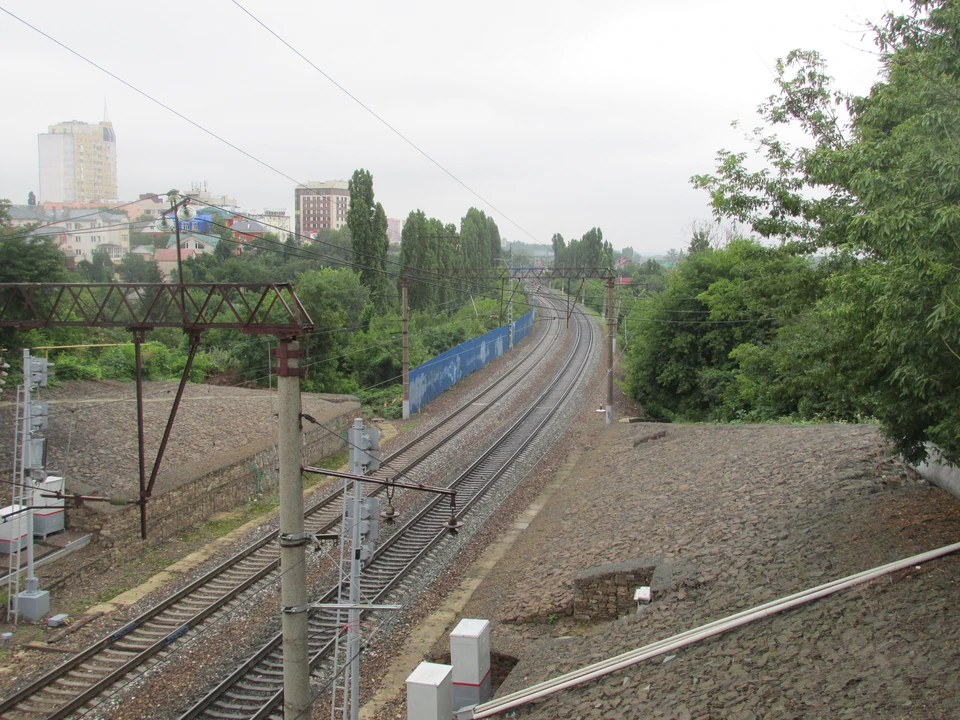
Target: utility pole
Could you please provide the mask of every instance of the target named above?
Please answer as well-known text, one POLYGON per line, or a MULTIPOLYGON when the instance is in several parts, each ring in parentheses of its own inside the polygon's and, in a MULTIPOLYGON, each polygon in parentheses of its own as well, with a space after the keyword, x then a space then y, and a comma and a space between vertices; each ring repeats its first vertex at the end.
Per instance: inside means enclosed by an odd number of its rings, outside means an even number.
MULTIPOLYGON (((508 349, 512 349, 514 345, 514 331, 513 300, 513 292, 511 292, 508 302, 508 311, 507 315, 509 332, 509 338, 508 349)), ((516 280, 517 284, 519 285, 519 280, 516 280)))
POLYGON ((310 607, 307 597, 305 547, 309 540, 304 530, 304 519, 302 489, 300 407, 300 378, 302 374, 299 359, 303 353, 296 341, 281 337, 274 353, 277 357, 279 434, 279 532, 281 583, 284 707, 284 720, 296 720, 311 717, 310 672, 308 661, 308 612, 310 607))
POLYGON ((613 371, 615 334, 613 310, 613 278, 609 278, 607 282, 607 300, 606 304, 607 314, 608 335, 607 350, 608 359, 607 366, 607 383, 606 424, 612 424, 613 420, 613 371))
POLYGON ((409 348, 408 325, 408 281, 404 277, 401 282, 402 308, 402 419, 406 420, 410 418, 410 398, 409 375, 409 348))

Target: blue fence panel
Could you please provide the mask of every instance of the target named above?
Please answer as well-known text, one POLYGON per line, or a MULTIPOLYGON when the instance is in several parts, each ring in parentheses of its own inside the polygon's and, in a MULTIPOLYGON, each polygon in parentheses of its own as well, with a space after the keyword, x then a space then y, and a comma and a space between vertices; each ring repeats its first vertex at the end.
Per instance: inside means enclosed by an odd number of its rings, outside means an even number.
MULTIPOLYGON (((430 401, 471 373, 480 368, 509 349, 509 325, 504 325, 476 338, 470 339, 453 348, 410 370, 410 412, 415 413, 430 401)), ((531 311, 514 322, 514 344, 529 335, 533 325, 534 311, 531 311)))

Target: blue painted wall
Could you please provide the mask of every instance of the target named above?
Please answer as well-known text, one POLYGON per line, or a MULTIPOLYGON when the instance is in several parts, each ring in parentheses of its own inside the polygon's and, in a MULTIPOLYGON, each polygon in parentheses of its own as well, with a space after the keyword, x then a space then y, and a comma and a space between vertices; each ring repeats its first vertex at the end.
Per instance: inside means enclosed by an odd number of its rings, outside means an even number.
MULTIPOLYGON (((495 329, 479 337, 468 340, 461 344, 410 370, 410 412, 415 413, 430 401, 471 373, 480 368, 509 349, 509 324, 495 329)), ((518 343, 528 335, 532 329, 535 315, 535 308, 514 322, 514 344, 518 343)))

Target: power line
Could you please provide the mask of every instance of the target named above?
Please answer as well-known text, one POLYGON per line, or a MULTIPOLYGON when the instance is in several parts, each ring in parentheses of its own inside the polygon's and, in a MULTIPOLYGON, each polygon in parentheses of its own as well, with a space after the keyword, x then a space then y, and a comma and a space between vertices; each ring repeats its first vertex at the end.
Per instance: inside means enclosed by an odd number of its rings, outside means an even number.
POLYGON ((460 179, 358 98, 273 30, 236 0, 231 0, 239 9, 331 83, 422 156, 474 196, 514 226, 533 240, 535 244, 544 247, 550 247, 541 241, 460 179))
MULTIPOLYGON (((83 215, 72 216, 49 222, 22 228, 28 231, 23 237, 25 237, 34 232, 49 227, 59 225, 66 222, 72 222, 103 213, 112 214, 118 214, 113 211, 141 202, 139 199, 104 210, 102 209, 95 210, 83 215)), ((5 239, 12 237, 17 237, 15 233, 2 237, 5 239)), ((122 225, 129 225, 134 220, 129 220, 122 225)), ((115 227, 118 225, 112 225, 108 227, 115 227)), ((70 231, 75 233, 80 231, 70 231)))
POLYGON ((217 134, 169 106, 83 55, 0 5, 1 11, 90 65, 96 68, 148 100, 180 118, 196 128, 247 157, 257 163, 289 180, 298 186, 305 186, 304 184, 217 134))

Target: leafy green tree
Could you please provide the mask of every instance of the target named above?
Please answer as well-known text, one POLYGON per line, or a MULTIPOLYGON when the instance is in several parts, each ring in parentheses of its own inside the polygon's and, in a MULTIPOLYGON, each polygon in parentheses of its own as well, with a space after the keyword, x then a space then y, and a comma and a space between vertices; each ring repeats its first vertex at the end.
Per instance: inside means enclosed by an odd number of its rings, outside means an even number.
POLYGON ((382 307, 386 306, 386 262, 389 246, 386 214, 381 204, 374 200, 373 179, 371 173, 363 169, 357 169, 348 184, 350 195, 350 203, 347 215, 347 224, 350 230, 354 264, 360 268, 360 282, 371 291, 375 303, 382 307))
POLYGON ((653 414, 695 419, 733 419, 738 409, 736 398, 729 391, 735 385, 737 364, 730 354, 743 345, 765 346, 775 338, 779 327, 794 317, 818 297, 819 287, 812 264, 784 250, 766 248, 751 240, 732 241, 726 249, 688 255, 669 276, 668 285, 663 294, 638 303, 626 320, 632 341, 628 348, 629 385, 631 396, 653 414))
POLYGON ((349 373, 349 356, 344 354, 352 336, 363 329, 360 319, 371 300, 370 289, 362 285, 358 274, 348 269, 321 268, 300 274, 295 283, 295 291, 315 324, 314 332, 303 338, 303 345, 310 359, 309 364, 308 387, 316 391, 342 392, 351 390, 344 382, 349 373))
POLYGON ((883 55, 884 77, 865 97, 854 97, 835 90, 819 54, 795 51, 777 66, 778 93, 760 107, 769 126, 796 124, 808 135, 805 145, 792 148, 767 129, 756 136, 770 167, 751 173, 746 155, 721 151, 716 174, 694 177, 694 185, 709 190, 716 215, 748 222, 755 232, 801 247, 853 252, 861 260, 856 271, 845 278, 846 296, 856 307, 848 333, 863 340, 856 349, 861 368, 859 394, 877 398, 873 411, 900 451, 913 461, 926 456, 925 442, 936 442, 949 460, 960 461, 960 435, 955 431, 960 417, 960 297, 953 269, 960 265, 960 213, 956 212, 960 156, 956 150, 960 116, 960 4, 943 0, 915 0, 908 16, 888 15, 874 30, 883 55))
POLYGON ((36 206, 37 202, 36 197, 33 191, 29 191, 27 201, 28 206, 36 206))
POLYGON ((563 236, 556 232, 551 238, 551 242, 554 258, 554 267, 561 268, 568 267, 565 256, 566 252, 566 245, 563 236))
POLYGON ((332 229, 320 229, 312 242, 313 248, 316 251, 330 257, 324 264, 334 267, 350 264, 353 260, 352 251, 352 241, 349 226, 345 225, 338 230, 332 229))
POLYGON ((76 268, 82 282, 99 283, 107 283, 112 282, 114 275, 114 265, 107 251, 102 248, 97 248, 91 255, 91 261, 84 259, 77 263, 76 268))
POLYGON ((60 282, 66 280, 65 259, 56 242, 51 238, 47 237, 35 239, 25 236, 21 229, 0 228, 0 282, 11 283, 60 282))
MULTIPOLYGON (((410 211, 401 234, 400 257, 400 265, 404 268, 424 269, 439 266, 439 250, 443 237, 433 234, 425 214, 422 210, 410 211)), ((441 278, 439 272, 435 283, 424 279, 415 279, 408 283, 408 305, 411 310, 424 310, 433 309, 436 305, 436 295, 441 278)))
POLYGON ((117 273, 123 283, 157 283, 162 282, 162 274, 156 261, 152 259, 147 260, 137 254, 129 253, 121 261, 117 268, 117 273))

